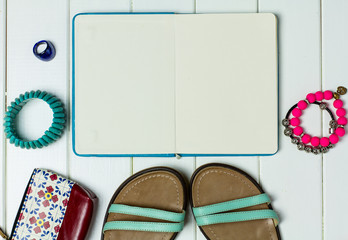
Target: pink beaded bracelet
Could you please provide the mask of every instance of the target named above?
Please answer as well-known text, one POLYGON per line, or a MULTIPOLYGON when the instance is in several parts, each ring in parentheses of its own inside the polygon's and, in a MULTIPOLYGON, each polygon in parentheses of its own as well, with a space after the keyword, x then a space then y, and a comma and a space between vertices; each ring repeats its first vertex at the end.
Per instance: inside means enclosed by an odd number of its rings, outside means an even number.
POLYGON ((309 153, 310 152, 316 154, 323 153, 327 153, 334 145, 338 143, 339 139, 345 135, 345 125, 347 125, 346 111, 343 107, 343 101, 339 99, 341 95, 347 94, 347 88, 340 86, 335 93, 328 90, 324 92, 320 91, 314 93, 310 93, 307 95, 305 100, 301 100, 296 104, 287 112, 286 117, 282 121, 283 126, 285 127, 284 134, 291 138, 291 142, 297 145, 298 150, 304 150, 309 153), (331 120, 329 123, 329 129, 330 137, 313 137, 305 133, 304 130, 300 125, 301 122, 299 117, 302 115, 302 111, 306 109, 310 104, 315 104, 319 106, 321 110, 326 110, 330 114, 331 120), (330 100, 335 98, 333 105, 336 110, 337 120, 336 120, 334 115, 323 100, 330 100), (291 114, 293 118, 289 118, 291 114))

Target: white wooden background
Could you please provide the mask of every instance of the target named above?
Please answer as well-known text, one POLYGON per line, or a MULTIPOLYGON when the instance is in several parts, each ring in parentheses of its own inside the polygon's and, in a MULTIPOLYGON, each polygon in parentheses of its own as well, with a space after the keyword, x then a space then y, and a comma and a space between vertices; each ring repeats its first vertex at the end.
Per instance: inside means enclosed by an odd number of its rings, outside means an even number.
MULTIPOLYGON (((348 0, 97 0, 0 0, 0 114, 3 115, 5 106, 20 94, 26 91, 39 89, 54 93, 64 101, 69 111, 70 105, 70 53, 71 19, 77 12, 119 12, 168 11, 182 13, 253 12, 274 12, 279 18, 279 46, 280 120, 288 109, 311 90, 330 89, 335 90, 338 85, 348 85, 348 75, 346 71, 348 62, 348 0), (42 62, 33 57, 32 50, 34 43, 42 39, 52 40, 57 50, 56 58, 50 62, 42 62)), ((275 156, 266 157, 183 158, 179 160, 171 158, 81 158, 74 155, 71 146, 71 133, 69 128, 61 139, 49 147, 39 150, 24 150, 15 147, 4 140, 4 133, 0 131, 0 154, 2 160, 0 166, 0 226, 10 232, 24 189, 34 167, 48 168, 71 178, 87 186, 97 194, 99 202, 88 239, 99 239, 106 207, 114 191, 131 174, 147 167, 161 165, 173 167, 181 171, 189 178, 196 167, 209 162, 223 162, 239 167, 254 176, 273 199, 273 206, 281 217, 280 231, 284 240, 318 239, 335 240, 348 239, 346 224, 348 194, 346 173, 348 169, 348 136, 326 155, 315 156, 300 152, 281 133, 280 138, 280 150, 275 156)), ((21 133, 28 137, 35 137, 49 125, 51 119, 46 117, 50 110, 44 103, 36 102, 23 109, 19 123, 21 133)), ((304 125, 311 128, 311 132, 327 134, 328 118, 317 109, 311 108, 304 116, 304 125)), ((190 215, 184 230, 177 239, 205 239, 196 226, 190 215)), ((348 96, 344 96, 345 102, 348 103, 348 96)))

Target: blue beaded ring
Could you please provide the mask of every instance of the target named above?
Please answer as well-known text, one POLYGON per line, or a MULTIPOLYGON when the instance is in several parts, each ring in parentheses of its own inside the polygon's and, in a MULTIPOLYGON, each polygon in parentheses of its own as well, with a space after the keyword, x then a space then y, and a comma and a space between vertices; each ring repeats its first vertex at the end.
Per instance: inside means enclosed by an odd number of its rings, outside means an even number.
POLYGON ((20 94, 19 98, 16 98, 14 102, 11 102, 11 106, 8 106, 8 110, 5 114, 4 123, 6 137, 9 139, 11 144, 16 144, 14 146, 28 149, 32 149, 41 148, 50 144, 57 140, 62 135, 65 124, 65 114, 62 102, 58 99, 50 94, 44 91, 37 90, 37 91, 26 92, 25 94, 20 94), (31 141, 27 141, 20 139, 16 131, 14 124, 16 116, 27 102, 34 98, 40 99, 48 103, 53 112, 53 123, 41 138, 31 141))
POLYGON ((39 59, 43 61, 49 61, 53 59, 55 57, 56 53, 54 45, 50 41, 44 40, 43 40, 36 43, 33 48, 33 52, 35 56, 39 59), (46 47, 44 51, 40 52, 38 52, 38 48, 40 45, 44 45, 45 43, 46 47))

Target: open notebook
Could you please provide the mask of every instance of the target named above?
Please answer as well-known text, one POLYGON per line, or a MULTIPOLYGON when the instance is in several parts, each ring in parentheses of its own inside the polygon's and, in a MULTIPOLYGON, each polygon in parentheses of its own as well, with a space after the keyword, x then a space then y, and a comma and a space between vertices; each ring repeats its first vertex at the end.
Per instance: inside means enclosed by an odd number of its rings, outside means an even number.
POLYGON ((251 155, 272 154, 276 152, 278 147, 278 89, 277 56, 277 34, 276 19, 273 14, 152 14, 86 13, 75 16, 73 24, 73 147, 76 154, 84 156, 132 155, 159 156, 170 156, 174 154, 191 155, 251 155))

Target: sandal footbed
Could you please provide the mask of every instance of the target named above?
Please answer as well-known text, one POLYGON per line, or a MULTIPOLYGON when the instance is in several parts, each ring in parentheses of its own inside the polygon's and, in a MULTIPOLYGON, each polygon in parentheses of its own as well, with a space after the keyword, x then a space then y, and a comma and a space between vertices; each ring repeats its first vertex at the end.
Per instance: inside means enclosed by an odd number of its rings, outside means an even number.
MULTIPOLYGON (((241 170, 225 164, 207 164, 197 169, 194 173, 191 179, 190 188, 191 193, 190 198, 191 206, 196 207, 204 206, 257 195, 264 192, 257 182, 250 176, 241 170)), ((236 239, 251 240, 257 239, 260 240, 280 240, 280 234, 272 219, 265 219, 263 220, 257 220, 240 222, 209 225, 200 227, 201 231, 207 239, 212 240, 236 239)), ((236 210, 234 211, 245 211, 265 209, 272 209, 271 204, 263 204, 259 205, 236 210)))
MULTIPOLYGON (((111 200, 108 208, 113 204, 122 204, 147 208, 152 208, 179 213, 186 209, 186 194, 187 186, 185 181, 181 174, 171 168, 161 167, 157 167, 147 169, 133 175, 124 182, 117 190, 111 200)), ((107 231, 102 235, 102 240, 124 240, 131 239, 154 240, 171 240, 175 238, 178 233, 162 233, 139 231, 115 230, 107 231)), ((112 221, 134 221, 157 222, 164 222, 166 221, 138 216, 129 215, 114 213, 106 213, 104 223, 112 221)))

